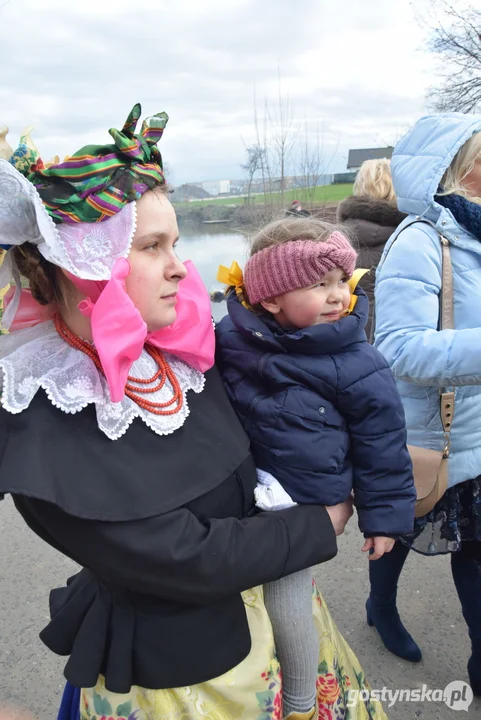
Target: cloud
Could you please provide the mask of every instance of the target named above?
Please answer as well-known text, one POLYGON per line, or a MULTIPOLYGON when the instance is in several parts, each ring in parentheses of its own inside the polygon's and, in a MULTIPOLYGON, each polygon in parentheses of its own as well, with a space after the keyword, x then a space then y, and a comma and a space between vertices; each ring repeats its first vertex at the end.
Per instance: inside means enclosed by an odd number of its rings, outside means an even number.
POLYGON ((424 110, 424 93, 433 78, 432 59, 419 50, 424 36, 415 23, 409 0, 345 0, 341 3, 330 0, 239 0, 180 0, 166 2, 161 0, 116 0, 115 4, 93 0, 73 4, 58 0, 16 0, 0 8, 2 82, 0 86, 0 122, 10 126, 12 143, 24 125, 35 125, 35 139, 44 157, 76 151, 83 144, 108 140, 107 128, 120 126, 134 103, 141 100, 145 114, 166 110, 172 118, 160 146, 176 182, 238 176, 245 152, 244 143, 254 142, 254 92, 262 115, 265 97, 274 115, 280 71, 283 96, 289 96, 295 124, 304 123, 312 130, 321 124, 326 154, 335 154, 334 169, 343 169, 348 148, 391 142, 424 110))

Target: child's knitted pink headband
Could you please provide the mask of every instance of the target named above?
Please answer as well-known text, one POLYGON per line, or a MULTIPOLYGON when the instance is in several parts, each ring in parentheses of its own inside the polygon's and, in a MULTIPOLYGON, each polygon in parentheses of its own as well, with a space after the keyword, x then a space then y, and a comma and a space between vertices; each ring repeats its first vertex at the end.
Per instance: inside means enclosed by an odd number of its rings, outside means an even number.
POLYGON ((341 268, 349 278, 354 272, 357 254, 345 236, 336 230, 325 242, 302 239, 283 243, 266 248, 250 257, 244 270, 244 284, 250 304, 254 305, 260 302, 294 290, 307 287, 316 283, 332 269, 341 268))

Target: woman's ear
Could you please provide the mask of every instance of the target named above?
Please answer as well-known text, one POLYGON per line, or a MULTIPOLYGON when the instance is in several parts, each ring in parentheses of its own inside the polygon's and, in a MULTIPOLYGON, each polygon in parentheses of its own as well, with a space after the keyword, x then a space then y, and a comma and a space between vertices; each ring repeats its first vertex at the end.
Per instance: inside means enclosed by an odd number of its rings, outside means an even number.
POLYGON ((277 315, 281 310, 281 308, 277 298, 272 298, 265 301, 261 301, 262 307, 273 315, 277 315))

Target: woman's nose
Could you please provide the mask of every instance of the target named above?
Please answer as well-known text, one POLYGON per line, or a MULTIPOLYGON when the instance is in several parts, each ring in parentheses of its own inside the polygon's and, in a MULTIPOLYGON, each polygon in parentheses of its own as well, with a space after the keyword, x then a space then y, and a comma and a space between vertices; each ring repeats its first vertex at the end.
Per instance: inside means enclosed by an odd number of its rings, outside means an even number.
POLYGON ((173 260, 168 269, 170 278, 176 278, 179 280, 181 280, 187 276, 187 270, 184 264, 175 256, 174 256, 173 260))

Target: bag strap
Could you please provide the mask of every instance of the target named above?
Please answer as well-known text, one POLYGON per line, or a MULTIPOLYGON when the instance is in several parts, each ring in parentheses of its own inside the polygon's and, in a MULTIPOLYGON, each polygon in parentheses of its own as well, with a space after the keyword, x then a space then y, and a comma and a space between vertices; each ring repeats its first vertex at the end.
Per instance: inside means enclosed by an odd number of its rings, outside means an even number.
MULTIPOLYGON (((401 228, 392 241, 382 261, 383 264, 395 242, 403 230, 417 223, 424 223, 430 225, 436 232, 440 239, 442 256, 441 289, 439 299, 440 303, 439 320, 439 330, 454 329, 454 293, 452 264, 449 240, 439 232, 434 223, 426 219, 417 218, 401 228)), ((450 450, 450 436, 454 417, 455 401, 455 391, 448 391, 444 388, 440 390, 440 414, 444 436, 444 444, 443 457, 448 458, 450 450)), ((371 340, 373 339, 375 330, 375 305, 374 305, 371 335, 371 340)))
MULTIPOLYGON (((440 320, 441 330, 450 329, 454 329, 454 298, 452 265, 449 241, 446 237, 440 234, 440 239, 442 250, 442 286, 441 291, 440 320)), ((444 437, 444 442, 443 458, 449 457, 451 440, 450 442, 450 437, 454 415, 455 399, 455 394, 453 390, 449 392, 445 389, 440 392, 440 414, 443 427, 444 437)))
POLYGON ((452 265, 449 241, 445 236, 439 233, 442 250, 442 276, 441 297, 440 320, 440 330, 450 329, 454 329, 454 302, 453 279, 452 265))

